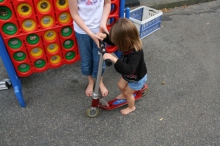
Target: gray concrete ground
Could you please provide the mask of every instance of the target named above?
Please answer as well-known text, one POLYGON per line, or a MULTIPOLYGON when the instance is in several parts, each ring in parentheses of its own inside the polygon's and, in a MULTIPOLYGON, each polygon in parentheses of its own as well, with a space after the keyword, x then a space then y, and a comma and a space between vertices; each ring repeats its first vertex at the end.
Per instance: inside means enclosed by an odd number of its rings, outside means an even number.
MULTIPOLYGON (((202 3, 212 1, 214 0, 139 0, 140 5, 144 5, 152 7, 157 9, 168 8, 172 8, 186 5, 190 5, 202 3)), ((138 3, 135 0, 134 1, 133 3, 136 4, 138 3)))
POLYGON ((186 5, 190 5, 202 3, 211 1, 215 1, 213 0, 125 0, 125 6, 128 7, 134 7, 142 5, 144 5, 154 8, 158 9, 169 8, 173 8, 186 5))
MULTIPOLYGON (((66 65, 57 69, 52 69, 40 74, 35 74, 25 78, 21 78, 23 89, 23 93, 27 104, 27 108, 21 108, 16 99, 12 88, 0 91, 0 146, 52 146, 56 145, 63 146, 132 146, 155 146, 159 145, 166 146, 174 145, 183 146, 203 146, 207 145, 214 146, 220 145, 220 73, 220 53, 219 49, 220 43, 220 34, 219 30, 220 24, 220 0, 194 5, 184 8, 176 8, 169 12, 164 13, 161 29, 142 40, 148 69, 148 77, 149 93, 144 97, 135 103, 138 110, 126 116, 120 115, 120 108, 110 111, 100 110, 101 114, 95 118, 87 118, 85 112, 90 106, 92 98, 88 98, 83 94, 86 87, 86 78, 80 75, 80 62, 70 65, 66 65), (160 84, 165 81, 164 85, 160 84)), ((105 75, 105 82, 110 92, 106 99, 108 100, 116 96, 119 92, 116 86, 119 76, 116 72, 113 67, 109 67, 105 75)), ((0 64, 0 77, 4 79, 7 75, 1 61, 0 64)))

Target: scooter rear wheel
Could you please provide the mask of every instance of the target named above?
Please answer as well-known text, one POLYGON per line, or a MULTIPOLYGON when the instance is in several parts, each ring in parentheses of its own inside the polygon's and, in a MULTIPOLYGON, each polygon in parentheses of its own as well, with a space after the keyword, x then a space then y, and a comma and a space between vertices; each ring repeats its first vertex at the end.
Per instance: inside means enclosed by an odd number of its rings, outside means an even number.
POLYGON ((146 95, 148 92, 148 88, 146 89, 142 92, 142 97, 146 95))
POLYGON ((86 114, 88 117, 93 118, 99 115, 99 110, 97 108, 93 109, 95 108, 90 108, 86 110, 86 114))

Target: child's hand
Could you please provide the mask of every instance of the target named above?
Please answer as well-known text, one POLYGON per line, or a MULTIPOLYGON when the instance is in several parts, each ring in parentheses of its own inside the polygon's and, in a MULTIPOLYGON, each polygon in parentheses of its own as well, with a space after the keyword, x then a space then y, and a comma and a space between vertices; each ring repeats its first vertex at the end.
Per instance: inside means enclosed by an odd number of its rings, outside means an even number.
POLYGON ((99 31, 101 32, 105 32, 109 33, 109 32, 106 26, 106 23, 105 22, 101 23, 103 22, 100 23, 100 27, 99 31))
POLYGON ((114 63, 119 59, 117 58, 111 54, 109 53, 105 53, 103 56, 103 60, 109 59, 114 63))
POLYGON ((90 36, 94 41, 99 49, 100 47, 100 45, 99 40, 103 40, 101 37, 96 34, 93 34, 93 32, 90 36))
POLYGON ((97 35, 101 38, 104 39, 108 36, 104 33, 99 32, 95 34, 97 35))
POLYGON ((110 59, 111 60, 112 55, 109 53, 105 53, 103 56, 103 60, 110 59))

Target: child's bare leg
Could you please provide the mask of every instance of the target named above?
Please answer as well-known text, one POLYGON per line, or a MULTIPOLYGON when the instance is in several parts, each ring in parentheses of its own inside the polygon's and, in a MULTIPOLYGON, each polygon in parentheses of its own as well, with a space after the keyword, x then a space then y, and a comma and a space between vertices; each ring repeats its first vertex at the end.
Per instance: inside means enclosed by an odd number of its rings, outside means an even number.
POLYGON ((122 77, 119 79, 118 86, 118 87, 122 94, 120 94, 115 98, 118 99, 126 99, 123 94, 128 83, 127 84, 127 80, 126 82, 122 77))
POLYGON ((90 97, 93 95, 94 79, 91 77, 93 76, 88 76, 88 85, 86 89, 85 94, 90 97))
POLYGON ((108 95, 108 91, 106 87, 103 82, 103 75, 100 79, 100 87, 99 85, 101 93, 103 97, 107 96, 108 95))
POLYGON ((134 90, 127 86, 125 89, 125 92, 123 94, 127 100, 128 106, 128 107, 122 110, 121 109, 121 113, 124 115, 127 115, 128 114, 136 109, 135 104, 135 100, 133 96, 133 94, 135 90, 134 90))

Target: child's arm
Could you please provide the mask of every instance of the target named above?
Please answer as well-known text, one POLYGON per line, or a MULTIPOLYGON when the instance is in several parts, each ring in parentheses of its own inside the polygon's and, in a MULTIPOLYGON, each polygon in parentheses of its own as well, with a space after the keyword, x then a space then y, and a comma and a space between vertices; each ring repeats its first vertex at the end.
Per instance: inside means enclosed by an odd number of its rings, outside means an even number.
POLYGON ((78 13, 78 5, 77 0, 68 0, 69 5, 69 9, 72 17, 73 19, 77 24, 78 26, 79 24, 80 28, 82 28, 88 35, 92 35, 93 34, 90 29, 89 29, 81 18, 78 13))
POLYGON ((104 5, 102 17, 100 23, 100 32, 108 32, 108 30, 106 26, 106 24, 108 19, 109 13, 110 15, 111 4, 111 0, 105 0, 104 3, 104 5))
POLYGON ((73 19, 77 24, 80 28, 81 28, 94 40, 98 47, 99 45, 99 40, 101 40, 101 38, 97 35, 93 33, 92 32, 87 26, 81 18, 78 13, 78 5, 77 0, 68 0, 70 13, 73 19))
POLYGON ((117 62, 118 58, 109 53, 105 53, 103 56, 103 58, 104 60, 109 59, 113 62, 112 63, 116 64, 115 63, 117 62))
POLYGON ((122 73, 120 74, 128 75, 135 71, 139 64, 141 58, 140 54, 136 53, 132 53, 132 56, 131 54, 128 60, 130 60, 126 63, 124 63, 122 59, 118 59, 116 63, 115 62, 114 66, 117 72, 122 73))
POLYGON ((102 38, 103 41, 108 44, 111 45, 115 46, 115 44, 111 42, 110 38, 109 40, 109 35, 108 34, 104 32, 105 33, 98 32, 97 35, 102 38))
POLYGON ((118 58, 109 53, 105 53, 103 56, 103 58, 104 60, 109 59, 113 62, 115 67, 116 71, 122 74, 127 75, 131 74, 134 70, 136 70, 137 67, 139 63, 140 59, 140 55, 137 53, 132 54, 132 55, 129 59, 130 61, 126 63, 124 63, 122 59, 118 59, 118 58))

